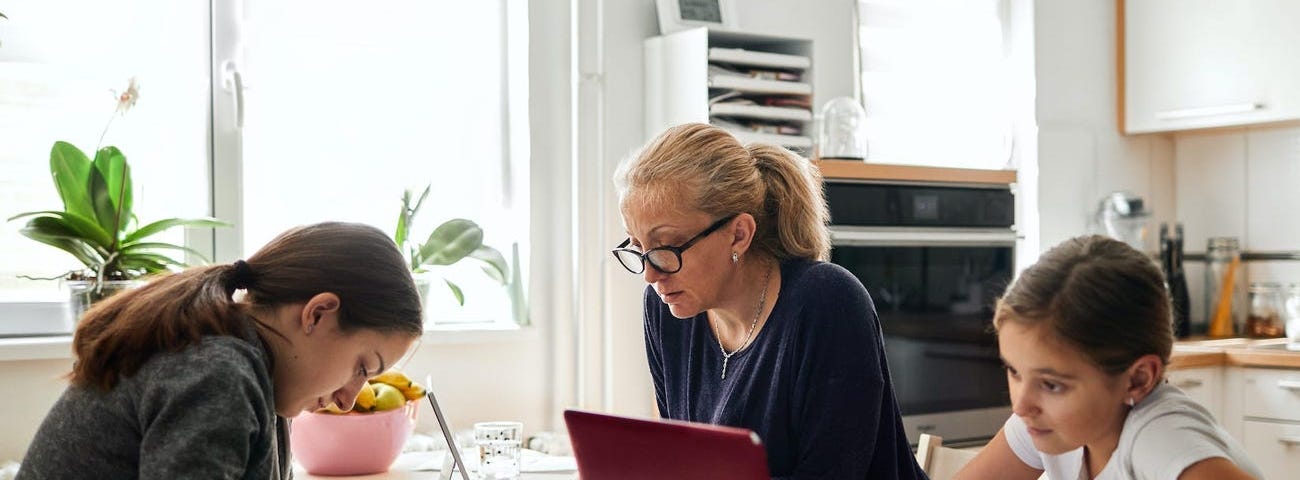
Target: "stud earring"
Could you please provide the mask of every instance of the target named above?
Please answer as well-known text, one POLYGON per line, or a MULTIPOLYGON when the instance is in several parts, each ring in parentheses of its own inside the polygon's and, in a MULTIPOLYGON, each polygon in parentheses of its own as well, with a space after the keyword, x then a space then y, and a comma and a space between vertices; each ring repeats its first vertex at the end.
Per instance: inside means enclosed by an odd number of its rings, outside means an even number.
POLYGON ((739 257, 738 253, 733 251, 731 255, 731 260, 733 264, 737 263, 739 258, 739 257))
POLYGON ((1130 397, 1126 400, 1126 404, 1131 408, 1135 406, 1135 401, 1133 397, 1130 397))

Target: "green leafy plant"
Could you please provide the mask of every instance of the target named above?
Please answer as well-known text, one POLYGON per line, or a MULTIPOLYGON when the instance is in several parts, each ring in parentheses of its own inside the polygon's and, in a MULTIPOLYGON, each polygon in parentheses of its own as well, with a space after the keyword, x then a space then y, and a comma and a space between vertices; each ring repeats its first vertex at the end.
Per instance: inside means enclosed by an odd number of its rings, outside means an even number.
MULTIPOLYGON (((97 288, 109 280, 130 280, 188 265, 163 253, 168 251, 189 253, 207 262, 202 254, 190 248, 169 243, 150 241, 150 237, 178 226, 216 227, 229 225, 212 218, 167 218, 140 226, 133 209, 133 185, 130 167, 125 156, 117 147, 109 146, 97 149, 93 160, 75 146, 63 141, 56 141, 51 150, 49 162, 52 179, 63 204, 63 209, 28 212, 12 216, 8 220, 28 219, 20 234, 67 252, 84 264, 85 270, 75 270, 56 277, 74 280, 94 280, 97 288)), ((128 89, 119 96, 117 112, 123 113, 133 106, 138 96, 138 88, 133 79, 128 89)))
MULTIPOLYGON (((414 219, 427 198, 431 187, 427 186, 416 200, 412 190, 405 190, 402 199, 402 206, 393 239, 403 253, 412 272, 416 274, 426 272, 429 266, 445 266, 454 264, 466 258, 473 258, 483 262, 483 272, 504 286, 509 283, 509 267, 503 255, 497 250, 482 243, 483 233, 481 227, 471 220, 457 218, 446 221, 437 227, 424 242, 417 242, 410 237, 410 230, 414 219)), ((464 304, 463 290, 456 284, 444 277, 444 281, 460 305, 464 304)))

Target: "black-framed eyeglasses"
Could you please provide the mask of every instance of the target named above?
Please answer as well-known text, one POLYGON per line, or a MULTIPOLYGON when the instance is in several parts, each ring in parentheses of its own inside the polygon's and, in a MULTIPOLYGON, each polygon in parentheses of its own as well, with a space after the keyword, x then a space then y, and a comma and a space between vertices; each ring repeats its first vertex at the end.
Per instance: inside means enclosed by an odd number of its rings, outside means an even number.
POLYGON ((681 254, 701 239, 716 231, 736 217, 739 214, 732 214, 716 221, 706 229, 679 246, 662 246, 651 249, 643 253, 635 249, 627 248, 631 241, 629 237, 611 251, 615 258, 630 272, 634 274, 643 274, 647 262, 657 271, 667 274, 672 274, 681 270, 683 264, 681 254))

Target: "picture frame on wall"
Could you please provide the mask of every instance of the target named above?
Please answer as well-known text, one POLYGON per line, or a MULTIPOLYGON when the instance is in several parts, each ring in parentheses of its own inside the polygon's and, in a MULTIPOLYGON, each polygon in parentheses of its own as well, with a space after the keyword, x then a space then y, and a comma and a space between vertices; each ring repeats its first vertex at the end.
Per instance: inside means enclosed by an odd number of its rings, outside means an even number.
POLYGON ((738 30, 733 0, 656 0, 660 30, 660 34, 667 34, 682 30, 699 27, 706 27, 717 30, 738 30))

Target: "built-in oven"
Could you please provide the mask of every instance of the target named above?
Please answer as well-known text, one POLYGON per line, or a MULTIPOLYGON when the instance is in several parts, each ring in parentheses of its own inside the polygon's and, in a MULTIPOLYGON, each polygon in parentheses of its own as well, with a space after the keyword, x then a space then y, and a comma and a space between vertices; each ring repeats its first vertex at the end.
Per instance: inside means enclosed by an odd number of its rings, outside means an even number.
POLYGON ((1012 279, 1017 238, 1014 220, 1014 195, 1009 185, 960 185, 896 184, 827 180, 826 189, 832 224, 832 260, 857 276, 870 292, 881 322, 890 373, 908 437, 914 444, 921 433, 931 433, 958 444, 981 444, 993 437, 1010 413, 1007 385, 991 323, 995 299, 1012 279))

